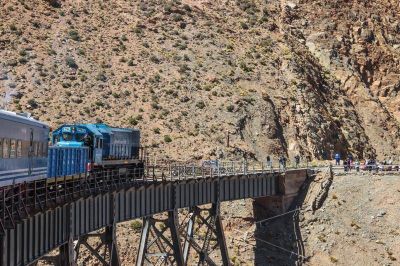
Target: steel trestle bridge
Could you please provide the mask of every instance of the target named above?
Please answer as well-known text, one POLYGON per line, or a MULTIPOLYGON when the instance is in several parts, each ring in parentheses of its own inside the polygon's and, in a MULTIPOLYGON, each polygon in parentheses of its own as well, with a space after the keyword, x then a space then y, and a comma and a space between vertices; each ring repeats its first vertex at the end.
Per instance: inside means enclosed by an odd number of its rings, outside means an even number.
POLYGON ((164 167, 143 163, 125 171, 106 170, 93 172, 87 175, 69 176, 48 180, 42 180, 0 188, 1 265, 23 265, 34 264, 41 258, 59 265, 76 265, 78 260, 85 259, 80 252, 83 246, 104 265, 120 265, 116 237, 116 224, 138 218, 143 218, 142 232, 138 249, 137 266, 161 261, 169 265, 187 265, 191 252, 198 254, 199 264, 218 265, 209 255, 211 250, 219 249, 223 265, 230 265, 220 214, 220 203, 224 201, 279 195, 279 171, 266 170, 263 166, 251 168, 242 163, 231 162, 218 169, 193 166, 171 165, 164 167), (206 227, 206 234, 200 239, 193 236, 196 232, 192 229, 196 223, 200 223, 206 227), (178 212, 181 208, 187 210, 189 219, 183 224, 179 225, 178 212), (164 248, 157 253, 153 252, 156 241, 162 241, 164 248), (98 246, 93 247, 90 238, 100 239, 98 246), (46 256, 51 250, 59 249, 58 255, 46 256), (163 220, 158 217, 158 213, 167 213, 163 220), (198 207, 207 204, 211 204, 210 208, 206 209, 198 207))

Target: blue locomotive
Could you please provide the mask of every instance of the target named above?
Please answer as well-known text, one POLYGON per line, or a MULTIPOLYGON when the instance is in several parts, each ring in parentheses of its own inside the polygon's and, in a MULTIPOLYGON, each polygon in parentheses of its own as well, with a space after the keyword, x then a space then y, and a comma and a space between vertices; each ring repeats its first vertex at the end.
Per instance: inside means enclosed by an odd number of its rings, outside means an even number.
POLYGON ((52 141, 53 146, 59 147, 72 148, 87 147, 89 150, 89 159, 88 170, 95 168, 114 168, 137 163, 139 158, 140 138, 140 131, 136 129, 118 128, 111 127, 105 124, 72 124, 70 125, 64 125, 53 132, 52 141))
POLYGON ((4 186, 46 178, 50 178, 80 174, 85 174, 94 169, 117 169, 121 170, 133 167, 143 167, 140 157, 140 131, 136 129, 116 128, 103 124, 85 124, 63 125, 52 133, 52 147, 48 147, 49 139, 49 126, 26 115, 0 110, 0 186, 4 186))
POLYGON ((46 178, 47 172, 48 139, 49 133, 49 126, 32 118, 25 114, 18 114, 11 112, 0 110, 0 185, 9 185, 42 178, 46 178))

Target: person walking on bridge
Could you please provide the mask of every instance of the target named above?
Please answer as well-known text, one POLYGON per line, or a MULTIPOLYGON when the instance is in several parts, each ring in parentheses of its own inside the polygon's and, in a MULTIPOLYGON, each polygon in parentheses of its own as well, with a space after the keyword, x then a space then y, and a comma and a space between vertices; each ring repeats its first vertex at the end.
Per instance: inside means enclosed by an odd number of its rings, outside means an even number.
POLYGON ((336 165, 340 165, 340 158, 341 160, 340 155, 339 153, 336 153, 334 158, 335 158, 336 165))
POLYGON ((284 171, 286 168, 286 159, 284 155, 282 154, 279 159, 280 168, 284 171))
POLYGON ((270 156, 268 155, 266 158, 266 165, 269 170, 273 169, 272 168, 272 161, 270 156))
POLYGON ((294 159, 295 159, 295 166, 297 169, 300 163, 300 156, 301 155, 297 154, 294 159))

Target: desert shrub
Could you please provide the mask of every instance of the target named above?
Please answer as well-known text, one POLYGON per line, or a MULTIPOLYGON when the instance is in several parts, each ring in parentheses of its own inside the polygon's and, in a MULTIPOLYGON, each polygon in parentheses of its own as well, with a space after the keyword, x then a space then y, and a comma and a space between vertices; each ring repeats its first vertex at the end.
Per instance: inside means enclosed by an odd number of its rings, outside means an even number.
POLYGON ((168 143, 172 142, 172 138, 168 135, 164 135, 164 140, 167 144, 168 143))
POLYGON ((18 59, 18 62, 22 64, 26 64, 28 61, 29 60, 25 57, 22 57, 18 59))
POLYGON ((234 110, 234 105, 228 105, 226 108, 228 112, 233 112, 234 110))
POLYGON ((80 41, 80 37, 78 32, 75 30, 70 30, 69 32, 69 36, 72 40, 76 41, 80 41))
POLYGON ((155 134, 160 134, 160 129, 158 128, 154 128, 153 131, 155 134))
POLYGON ((105 82, 106 80, 107 82, 107 75, 106 77, 105 73, 101 72, 103 73, 99 73, 96 77, 96 80, 105 82))
POLYGON ((130 117, 128 120, 129 124, 133 126, 136 126, 138 124, 138 120, 134 117, 130 117))
POLYGON ((70 88, 71 87, 71 83, 67 82, 63 82, 62 85, 63 88, 70 88))
POLYGON ((104 107, 105 106, 103 102, 99 100, 95 102, 95 105, 99 107, 104 107))
POLYGON ((250 28, 249 27, 245 22, 240 22, 240 24, 241 28, 246 30, 250 28))
POLYGON ((33 108, 37 108, 38 106, 38 104, 35 99, 30 99, 26 102, 33 108))
POLYGON ((154 63, 159 64, 160 62, 160 60, 157 56, 153 55, 150 57, 150 61, 154 63))
POLYGON ((76 69, 78 68, 77 62, 76 64, 75 59, 69 56, 66 59, 66 63, 68 67, 76 69))
POLYGON ((206 105, 205 105, 204 101, 200 101, 196 103, 196 107, 200 109, 201 109, 205 108, 206 105))
POLYGON ((140 221, 136 220, 135 220, 131 222, 131 227, 134 231, 138 231, 141 230, 142 226, 142 223, 140 221))
POLYGON ((52 7, 56 8, 60 8, 61 6, 61 4, 59 0, 46 0, 47 3, 52 7))

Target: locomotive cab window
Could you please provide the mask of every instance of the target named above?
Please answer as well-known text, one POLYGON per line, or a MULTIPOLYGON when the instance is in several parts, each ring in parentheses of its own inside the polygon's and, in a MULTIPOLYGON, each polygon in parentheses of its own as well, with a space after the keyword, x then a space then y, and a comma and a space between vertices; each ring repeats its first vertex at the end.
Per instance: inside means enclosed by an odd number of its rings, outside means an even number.
POLYGON ((62 136, 63 140, 66 141, 71 141, 73 139, 73 135, 70 133, 63 133, 62 136))
POLYGON ((85 134, 80 133, 76 133, 75 136, 76 141, 80 142, 84 141, 85 135, 85 134))

